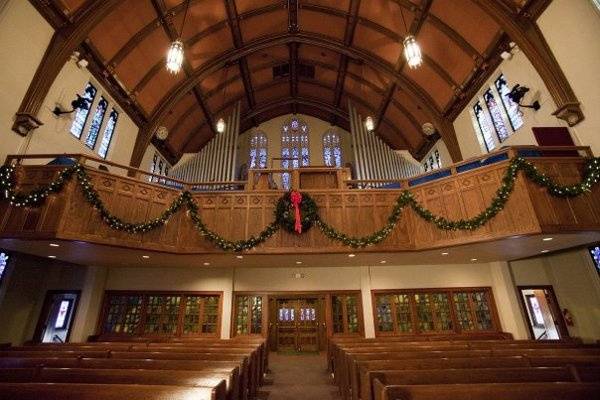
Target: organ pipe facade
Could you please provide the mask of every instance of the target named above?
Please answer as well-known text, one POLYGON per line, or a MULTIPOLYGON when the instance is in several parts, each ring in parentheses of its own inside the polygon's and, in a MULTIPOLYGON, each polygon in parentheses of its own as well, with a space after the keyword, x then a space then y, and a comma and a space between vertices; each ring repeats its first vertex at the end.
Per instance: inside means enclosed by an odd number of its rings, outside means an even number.
MULTIPOLYGON (((355 165, 356 180, 402 180, 422 173, 423 169, 420 165, 409 161, 403 156, 392 149, 373 132, 369 132, 365 126, 363 117, 358 112, 354 106, 349 101, 350 123, 355 165)), ((382 186, 386 183, 374 183, 369 186, 382 186)))
POLYGON ((239 135, 240 117, 240 103, 238 102, 234 107, 231 115, 225 118, 226 122, 225 131, 216 135, 197 153, 193 156, 188 158, 182 163, 177 165, 171 169, 170 177, 186 181, 191 183, 208 182, 227 182, 235 180, 235 162, 237 150, 237 140, 239 135))

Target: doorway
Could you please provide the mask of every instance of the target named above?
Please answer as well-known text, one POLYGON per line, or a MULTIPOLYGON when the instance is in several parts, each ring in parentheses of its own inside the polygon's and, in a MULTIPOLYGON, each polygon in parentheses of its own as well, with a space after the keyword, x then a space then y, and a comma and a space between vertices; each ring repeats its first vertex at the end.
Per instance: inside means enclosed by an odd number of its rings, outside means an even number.
POLYGON ((560 340, 568 337, 568 331, 555 295, 551 286, 538 286, 534 287, 519 287, 520 299, 528 319, 528 325, 531 335, 534 340, 560 340))
POLYGON ((34 337, 34 342, 49 343, 64 343, 68 342, 80 294, 80 291, 48 291, 46 295, 34 337))
POLYGON ((324 337, 321 331, 321 326, 323 326, 324 316, 323 310, 324 302, 322 298, 306 296, 290 297, 273 297, 269 299, 270 319, 270 327, 271 331, 269 334, 270 346, 272 350, 283 352, 289 351, 294 352, 318 352, 324 345, 324 337))

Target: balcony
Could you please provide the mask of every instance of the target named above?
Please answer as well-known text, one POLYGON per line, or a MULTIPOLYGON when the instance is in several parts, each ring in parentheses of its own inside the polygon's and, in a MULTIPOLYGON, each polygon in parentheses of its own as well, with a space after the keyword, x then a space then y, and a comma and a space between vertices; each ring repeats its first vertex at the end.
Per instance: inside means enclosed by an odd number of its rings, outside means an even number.
MULTIPOLYGON (((587 157, 593 156, 588 147, 546 148, 519 145, 406 180, 396 181, 366 181, 348 180, 349 173, 343 169, 311 168, 291 171, 292 186, 310 195, 316 202, 321 220, 349 236, 364 236, 380 229, 386 222, 399 195, 408 189, 420 204, 434 213, 451 220, 470 219, 489 205, 501 183, 511 159, 516 156, 526 159, 559 184, 572 184, 581 182, 587 157)), ((600 186, 594 186, 591 193, 572 198, 554 197, 519 171, 506 207, 486 224, 475 230, 444 231, 424 220, 407 206, 402 210, 399 222, 388 237, 380 243, 369 247, 352 249, 328 238, 316 226, 299 236, 281 229, 262 244, 246 253, 250 255, 274 255, 339 253, 405 253, 414 261, 457 245, 481 254, 480 259, 517 258, 535 254, 540 249, 527 243, 539 241, 540 235, 562 235, 561 247, 570 247, 600 240, 600 186)), ((269 181, 282 170, 253 170, 245 182, 182 182, 81 155, 30 155, 7 157, 7 163, 16 166, 17 189, 24 192, 49 185, 66 166, 46 163, 56 158, 82 164, 106 208, 114 215, 126 221, 139 222, 156 218, 175 200, 182 190, 188 190, 199 208, 198 213, 208 229, 229 240, 241 240, 260 233, 274 218, 275 205, 285 191, 270 188, 269 181)), ((130 250, 150 251, 183 255, 224 255, 224 251, 200 235, 185 208, 174 214, 166 225, 150 232, 133 234, 114 230, 101 220, 100 213, 87 202, 74 176, 59 193, 50 195, 40 207, 13 207, 6 201, 0 202, 0 247, 36 253, 40 243, 56 241, 79 247, 76 253, 83 257, 84 250, 98 245, 130 250)))

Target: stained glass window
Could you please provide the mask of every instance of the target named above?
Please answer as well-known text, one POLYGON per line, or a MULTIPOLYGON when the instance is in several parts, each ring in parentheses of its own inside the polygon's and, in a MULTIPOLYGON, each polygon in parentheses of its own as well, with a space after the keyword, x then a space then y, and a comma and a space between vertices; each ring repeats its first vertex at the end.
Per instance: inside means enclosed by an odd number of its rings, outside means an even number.
POLYGON ((220 296, 212 294, 196 294, 184 295, 175 293, 155 294, 134 293, 122 294, 116 293, 109 293, 105 301, 102 333, 117 335, 166 335, 170 336, 187 335, 194 335, 217 336, 220 317, 219 311, 220 305, 220 296))
POLYGON ((324 165, 332 167, 338 167, 338 168, 342 166, 342 157, 341 142, 339 134, 334 131, 330 130, 323 135, 323 149, 324 165))
POLYGON ((262 132, 257 132, 252 135, 250 139, 249 150, 249 160, 248 165, 250 169, 259 168, 266 168, 267 164, 267 158, 268 150, 267 145, 268 143, 266 135, 262 132))
POLYGON ((500 142, 501 143, 509 137, 509 133, 504 122, 504 120, 501 108, 497 102, 496 98, 491 89, 488 89, 484 94, 484 100, 490 114, 495 131, 500 142))
POLYGON ((119 113, 113 108, 109 116, 108 122, 105 127, 103 136, 98 153, 102 158, 106 158, 114 133, 118 119, 119 113))
POLYGON ((260 295, 237 295, 236 300, 235 329, 237 335, 260 334, 262 333, 262 323, 263 313, 262 315, 263 297, 260 295))
POLYGON ((440 157, 439 150, 435 149, 429 156, 425 161, 423 164, 424 171, 426 172, 441 168, 441 162, 440 157))
POLYGON ((495 329, 492 311, 492 307, 489 289, 485 288, 461 289, 437 289, 432 292, 403 290, 397 293, 375 293, 376 313, 376 331, 386 334, 423 333, 441 333, 469 331, 491 331, 495 329))
POLYGON ((6 270, 7 265, 9 258, 8 254, 4 253, 5 252, 0 252, 0 284, 2 283, 3 277, 6 270))
POLYGON ((590 250, 589 248, 590 254, 599 273, 600 273, 600 245, 598 246, 591 247, 590 250))
MULTIPOLYGON (((289 120, 282 128, 281 141, 281 155, 283 159, 281 165, 283 169, 297 168, 301 166, 308 166, 310 163, 309 138, 309 128, 305 122, 295 117, 289 120)), ((289 172, 282 174, 282 185, 285 190, 290 189, 291 184, 289 172)))
POLYGON ((333 330, 334 334, 354 334, 359 333, 360 326, 359 325, 359 311, 357 294, 350 294, 346 295, 332 295, 332 308, 333 330))
POLYGON ((75 137, 79 139, 81 137, 91 109, 91 106, 96 96, 97 90, 92 84, 88 82, 85 88, 84 93, 81 97, 86 101, 87 106, 86 110, 81 108, 76 111, 74 115, 73 121, 71 126, 70 131, 75 137))
POLYGON ((521 127, 524 123, 523 119, 523 115, 519 108, 518 104, 510 99, 509 94, 511 90, 508 85, 508 83, 504 75, 502 74, 495 80, 495 86, 500 96, 503 107, 506 114, 507 115, 513 131, 515 131, 521 127))
POLYGON ((492 151, 496 146, 493 137, 494 128, 488 116, 485 112, 479 100, 473 107, 474 119, 474 124, 477 132, 479 132, 483 140, 483 142, 488 152, 492 151))
POLYGON ((89 129, 85 142, 86 146, 94 150, 96 143, 103 121, 104 117, 108 107, 108 103, 104 97, 101 97, 99 102, 97 106, 92 120, 89 129))

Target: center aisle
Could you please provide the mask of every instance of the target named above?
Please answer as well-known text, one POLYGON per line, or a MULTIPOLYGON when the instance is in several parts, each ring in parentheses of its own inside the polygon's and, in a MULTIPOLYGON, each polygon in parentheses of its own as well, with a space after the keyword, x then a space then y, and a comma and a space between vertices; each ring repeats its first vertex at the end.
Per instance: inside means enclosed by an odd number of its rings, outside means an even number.
POLYGON ((308 400, 312 399, 319 400, 340 400, 337 387, 333 385, 329 376, 326 370, 326 358, 324 354, 283 355, 272 352, 269 356, 269 367, 271 371, 268 378, 271 383, 261 387, 259 398, 267 400, 308 400))

